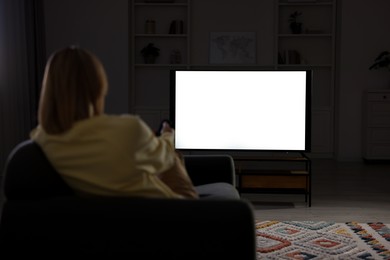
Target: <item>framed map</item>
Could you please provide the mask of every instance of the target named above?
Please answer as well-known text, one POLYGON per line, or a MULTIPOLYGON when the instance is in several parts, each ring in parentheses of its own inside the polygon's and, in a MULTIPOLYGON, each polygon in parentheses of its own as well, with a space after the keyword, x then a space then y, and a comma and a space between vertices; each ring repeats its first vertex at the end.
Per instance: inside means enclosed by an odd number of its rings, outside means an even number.
POLYGON ((256 32, 210 32, 210 58, 209 62, 212 64, 256 64, 256 32))

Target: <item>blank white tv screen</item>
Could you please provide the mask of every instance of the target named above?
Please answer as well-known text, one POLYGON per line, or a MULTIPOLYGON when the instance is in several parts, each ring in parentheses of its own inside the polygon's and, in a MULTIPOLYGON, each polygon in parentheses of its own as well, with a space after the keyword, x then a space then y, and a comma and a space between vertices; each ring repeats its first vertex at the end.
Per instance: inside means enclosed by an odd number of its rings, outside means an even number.
POLYGON ((206 150, 251 150, 274 151, 310 151, 310 124, 309 120, 310 104, 311 71, 201 71, 197 70, 189 71, 172 70, 171 75, 171 116, 175 129, 175 149, 206 150))

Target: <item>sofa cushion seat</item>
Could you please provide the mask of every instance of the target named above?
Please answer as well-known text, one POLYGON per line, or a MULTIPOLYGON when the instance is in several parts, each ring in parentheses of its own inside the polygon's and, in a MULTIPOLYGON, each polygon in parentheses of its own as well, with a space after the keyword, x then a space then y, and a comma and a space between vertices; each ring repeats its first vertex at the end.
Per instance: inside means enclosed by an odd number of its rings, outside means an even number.
POLYGON ((201 199, 240 199, 240 196, 236 188, 231 184, 223 182, 218 182, 216 183, 205 184, 201 185, 195 186, 196 191, 198 192, 200 200, 201 199))

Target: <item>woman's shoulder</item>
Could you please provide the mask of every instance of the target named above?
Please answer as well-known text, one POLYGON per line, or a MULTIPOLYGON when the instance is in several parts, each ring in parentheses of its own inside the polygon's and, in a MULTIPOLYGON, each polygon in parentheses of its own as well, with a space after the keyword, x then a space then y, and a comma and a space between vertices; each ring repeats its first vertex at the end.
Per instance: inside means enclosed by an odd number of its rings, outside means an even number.
POLYGON ((104 114, 79 121, 68 131, 59 135, 49 135, 39 126, 31 132, 30 137, 35 140, 77 140, 85 138, 89 138, 93 137, 100 138, 104 136, 128 136, 129 139, 132 136, 138 136, 149 135, 151 131, 147 125, 139 116, 127 114, 128 115, 108 115, 104 114))
POLYGON ((136 138, 137 142, 141 141, 145 139, 149 139, 154 134, 151 128, 142 120, 140 116, 128 114, 124 114, 122 115, 104 115, 101 120, 103 121, 101 125, 102 125, 102 132, 109 133, 116 136, 123 136, 131 139, 136 138))
POLYGON ((121 114, 117 115, 113 114, 103 114, 101 115, 92 117, 85 120, 84 122, 87 122, 92 124, 96 123, 97 124, 105 123, 103 124, 112 123, 120 123, 124 124, 133 123, 137 123, 140 121, 142 121, 140 117, 136 115, 128 114, 121 114))
POLYGON ((135 125, 144 124, 143 120, 138 116, 137 115, 127 114, 115 115, 111 115, 105 114, 100 117, 103 122, 110 124, 118 124, 132 126, 130 125, 135 125))
POLYGON ((133 131, 135 131, 139 130, 144 131, 146 127, 147 128, 148 128, 147 124, 142 120, 140 116, 136 115, 128 114, 114 115, 110 115, 107 114, 103 115, 98 117, 100 118, 96 118, 97 124, 105 125, 107 127, 127 129, 133 129, 133 131))

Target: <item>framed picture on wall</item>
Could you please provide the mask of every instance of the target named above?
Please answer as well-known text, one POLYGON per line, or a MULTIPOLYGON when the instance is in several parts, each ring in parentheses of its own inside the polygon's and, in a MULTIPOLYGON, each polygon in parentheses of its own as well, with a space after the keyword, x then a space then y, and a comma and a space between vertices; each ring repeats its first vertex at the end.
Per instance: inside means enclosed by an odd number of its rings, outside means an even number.
POLYGON ((211 32, 210 37, 209 64, 256 64, 256 32, 211 32))

